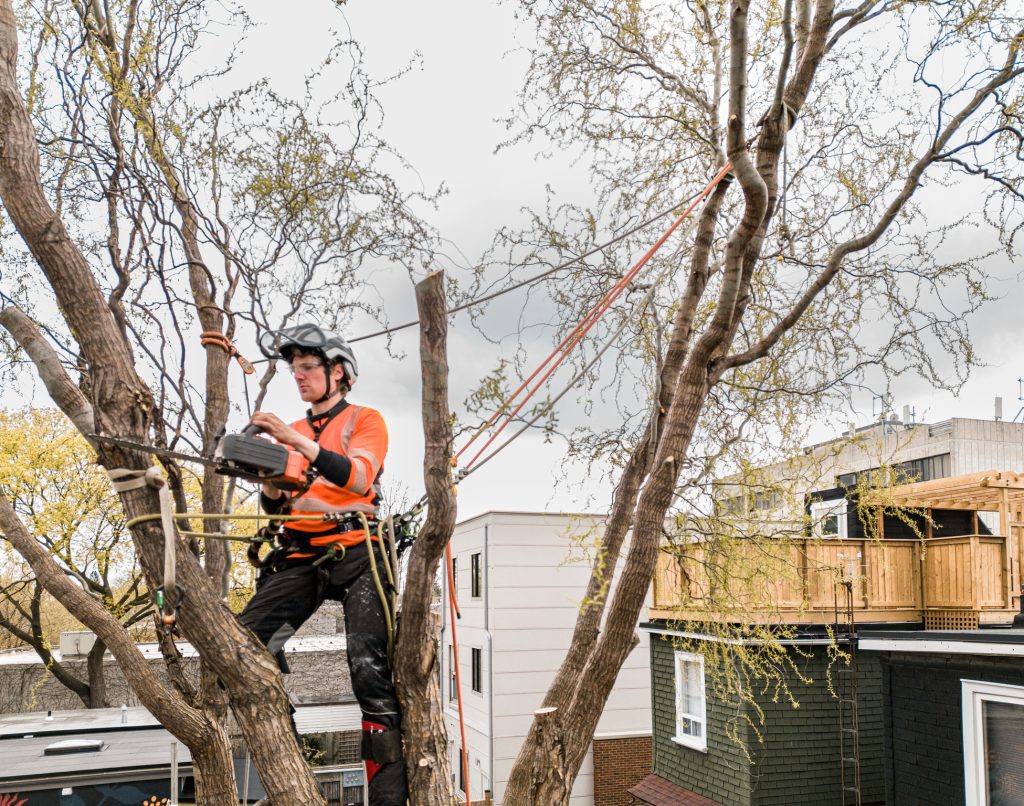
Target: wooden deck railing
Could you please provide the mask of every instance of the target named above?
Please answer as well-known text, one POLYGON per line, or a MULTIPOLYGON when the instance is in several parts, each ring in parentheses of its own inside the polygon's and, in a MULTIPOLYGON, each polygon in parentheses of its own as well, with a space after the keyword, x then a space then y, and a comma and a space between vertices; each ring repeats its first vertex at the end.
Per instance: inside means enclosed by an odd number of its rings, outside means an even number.
POLYGON ((925 540, 896 540, 781 538, 733 540, 723 548, 709 542, 661 551, 655 575, 650 618, 744 621, 755 623, 819 623, 834 620, 836 606, 845 607, 845 593, 838 584, 843 577, 852 580, 854 615, 859 622, 921 621, 926 611, 974 611, 981 622, 1008 621, 1016 610, 1015 592, 1019 583, 1014 577, 1006 537, 969 535, 925 540))

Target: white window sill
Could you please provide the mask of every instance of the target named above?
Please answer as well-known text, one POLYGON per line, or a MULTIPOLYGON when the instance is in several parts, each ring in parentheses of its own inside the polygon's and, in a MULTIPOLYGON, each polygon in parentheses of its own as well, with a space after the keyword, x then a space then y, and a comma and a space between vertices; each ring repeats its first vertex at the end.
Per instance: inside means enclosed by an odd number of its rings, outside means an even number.
POLYGON ((674 736, 669 739, 678 745, 704 753, 708 753, 706 742, 702 742, 690 737, 682 737, 674 736))

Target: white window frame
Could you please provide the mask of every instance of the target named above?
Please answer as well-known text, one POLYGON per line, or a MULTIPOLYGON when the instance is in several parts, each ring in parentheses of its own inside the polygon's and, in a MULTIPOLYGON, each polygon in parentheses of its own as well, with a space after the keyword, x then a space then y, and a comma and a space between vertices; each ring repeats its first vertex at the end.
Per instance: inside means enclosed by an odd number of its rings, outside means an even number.
POLYGON ((676 650, 674 658, 675 703, 675 734, 672 738, 672 742, 703 752, 707 752, 707 716, 706 685, 704 667, 704 655, 676 650), (681 674, 682 664, 696 663, 699 669, 700 703, 700 709, 699 713, 684 712, 682 708, 682 685, 684 678, 681 674), (681 722, 684 717, 701 725, 701 736, 697 737, 687 735, 682 732, 681 722))
POLYGON ((983 705, 986 701, 1012 704, 1024 707, 1024 687, 990 682, 962 679, 962 711, 964 762, 965 800, 967 806, 989 806, 987 783, 986 751, 984 738, 983 705))
POLYGON ((844 539, 848 537, 848 502, 846 498, 823 501, 812 501, 810 508, 810 514, 813 536, 825 539, 844 539), (837 533, 833 535, 825 535, 821 528, 821 520, 830 515, 837 515, 837 533))

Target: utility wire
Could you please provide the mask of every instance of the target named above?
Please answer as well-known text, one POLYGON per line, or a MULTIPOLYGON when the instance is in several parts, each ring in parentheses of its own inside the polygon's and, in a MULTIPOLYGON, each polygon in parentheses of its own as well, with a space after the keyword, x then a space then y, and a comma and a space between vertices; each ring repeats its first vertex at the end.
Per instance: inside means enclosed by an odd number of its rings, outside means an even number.
MULTIPOLYGON (((572 378, 557 396, 551 400, 531 419, 489 454, 461 472, 459 476, 459 481, 477 470, 493 458, 518 437, 534 426, 542 418, 547 415, 560 400, 580 381, 585 377, 601 358, 619 338, 631 321, 632 317, 625 317, 620 325, 601 348, 576 376, 572 378)), ((667 278, 673 267, 671 259, 662 271, 655 279, 637 307, 637 311, 642 311, 651 301, 659 285, 667 278)))
MULTIPOLYGON (((658 221, 682 206, 691 202, 701 194, 697 193, 616 236, 610 240, 593 248, 588 251, 531 278, 526 279, 500 290, 468 301, 447 310, 445 314, 450 315, 489 301, 510 292, 544 279, 614 245, 619 242, 658 221)), ((399 325, 349 339, 349 344, 397 332, 419 324, 419 318, 399 325)))

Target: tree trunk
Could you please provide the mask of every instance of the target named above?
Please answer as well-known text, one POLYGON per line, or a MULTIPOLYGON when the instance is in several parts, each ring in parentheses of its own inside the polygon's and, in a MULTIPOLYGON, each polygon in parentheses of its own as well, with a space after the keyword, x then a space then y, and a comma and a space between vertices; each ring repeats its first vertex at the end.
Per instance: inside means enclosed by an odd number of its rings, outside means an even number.
POLYGON ((87 708, 98 708, 109 707, 106 697, 105 678, 103 662, 106 651, 106 645, 102 639, 97 637, 87 657, 87 677, 89 688, 89 702, 87 708))
POLYGON ((200 745, 195 751, 191 749, 197 800, 198 804, 208 804, 212 806, 232 806, 239 801, 235 777, 231 742, 222 722, 217 719, 211 719, 211 741, 200 745))
MULTIPOLYGON (((17 82, 17 27, 10 0, 0 0, 0 195, 12 221, 47 277, 89 368, 96 430, 102 433, 142 442, 148 440, 154 409, 152 393, 136 374, 130 350, 86 260, 47 201, 39 178, 39 155, 35 137, 17 82)), ((238 723, 250 746, 264 786, 276 806, 308 806, 325 802, 313 777, 292 738, 289 704, 277 664, 252 634, 240 627, 220 598, 219 585, 216 589, 183 540, 175 534, 166 537, 175 542, 178 581, 189 593, 179 619, 181 628, 225 685, 238 723)), ((152 587, 162 581, 164 535, 151 521, 134 526, 132 533, 140 563, 152 587)), ((161 707, 153 714, 195 753, 208 738, 192 730, 177 708, 161 707)), ((158 513, 160 504, 154 489, 142 488, 120 494, 129 519, 158 513)), ((105 467, 144 471, 150 465, 147 454, 99 446, 100 460, 105 467)), ((111 635, 102 636, 112 650, 111 635)), ((153 695, 154 707, 161 701, 153 695)), ((128 634, 119 627, 121 638, 128 634)))
POLYGON ((445 310, 444 275, 438 272, 430 275, 415 287, 421 328, 422 410, 425 438, 424 475, 429 508, 427 518, 411 551, 402 603, 400 629, 395 657, 395 685, 403 709, 402 722, 411 803, 417 806, 451 806, 455 801, 438 677, 438 623, 431 615, 432 591, 441 556, 453 533, 456 516, 456 505, 450 464, 452 435, 448 403, 448 368, 446 354, 447 315, 445 310))
POLYGON ((6 498, 0 493, 0 527, 11 544, 29 564, 40 583, 76 618, 95 632, 99 641, 109 646, 125 676, 143 704, 174 736, 188 746, 195 759, 197 778, 204 777, 215 797, 197 801, 204 806, 220 806, 237 802, 233 771, 226 779, 223 774, 223 759, 227 759, 230 768, 231 746, 224 729, 210 720, 200 711, 192 707, 157 677, 122 625, 93 598, 68 578, 54 560, 29 534, 6 498))

